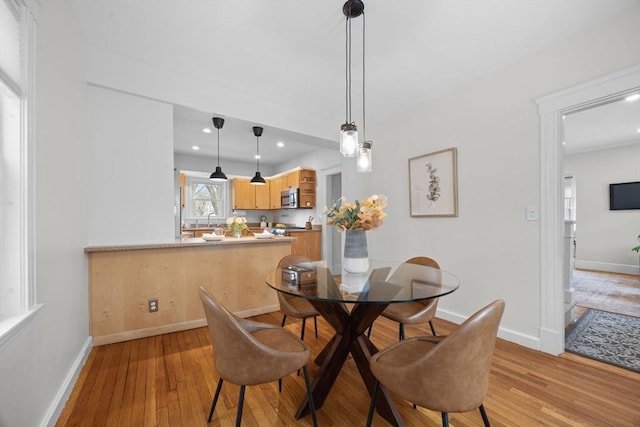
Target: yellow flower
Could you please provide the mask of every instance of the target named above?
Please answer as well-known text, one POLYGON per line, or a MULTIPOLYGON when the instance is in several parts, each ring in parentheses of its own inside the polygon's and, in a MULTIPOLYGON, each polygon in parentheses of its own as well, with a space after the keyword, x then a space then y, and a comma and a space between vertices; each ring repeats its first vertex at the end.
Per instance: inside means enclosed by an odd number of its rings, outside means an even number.
POLYGON ((324 213, 327 217, 327 225, 334 225, 338 231, 343 231, 347 229, 362 230, 369 230, 379 228, 383 223, 382 219, 386 216, 384 209, 387 204, 387 200, 386 196, 374 194, 361 202, 357 200, 353 203, 349 202, 344 196, 337 200, 332 207, 324 209, 324 213))

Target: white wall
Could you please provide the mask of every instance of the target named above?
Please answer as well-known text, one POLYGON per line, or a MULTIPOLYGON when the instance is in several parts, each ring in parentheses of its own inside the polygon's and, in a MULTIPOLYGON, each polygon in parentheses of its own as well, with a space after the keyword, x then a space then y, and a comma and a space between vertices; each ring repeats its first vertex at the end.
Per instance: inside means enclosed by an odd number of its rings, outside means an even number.
POLYGON ((623 182, 640 181, 640 143, 632 145, 569 155, 565 157, 565 171, 574 175, 576 179, 576 196, 577 208, 576 239, 577 243, 576 262, 577 267, 638 274, 638 255, 630 249, 638 244, 637 237, 640 233, 640 210, 629 210, 609 211, 609 184, 623 182))
MULTIPOLYGON (((501 326, 510 332, 509 338, 531 346, 537 346, 540 306, 539 222, 525 220, 525 206, 538 204, 540 196, 539 120, 534 98, 640 63, 640 5, 595 28, 590 29, 465 86, 423 103, 375 127, 370 133, 375 145, 371 189, 389 196, 388 216, 382 229, 370 233, 370 256, 385 257, 391 247, 399 260, 420 254, 435 257, 445 269, 456 273, 463 284, 457 292, 440 300, 439 308, 453 316, 467 316, 492 299, 504 298, 508 306, 501 326), (459 216, 455 218, 409 218, 407 158, 449 147, 458 147, 458 178, 459 216)), ((352 173, 348 168, 342 174, 352 173)))
POLYGON ((88 92, 89 100, 90 187, 89 228, 89 242, 90 246, 173 242, 175 238, 174 216, 173 127, 173 110, 171 105, 101 88, 89 86, 88 92))
POLYGON ((87 263, 83 249, 87 244, 88 207, 87 122, 87 108, 83 38, 68 6, 62 2, 42 2, 37 32, 36 107, 36 301, 44 306, 34 320, 0 348, 0 425, 8 427, 29 427, 45 425, 47 421, 55 421, 66 396, 73 384, 73 375, 92 345, 88 333, 87 263))

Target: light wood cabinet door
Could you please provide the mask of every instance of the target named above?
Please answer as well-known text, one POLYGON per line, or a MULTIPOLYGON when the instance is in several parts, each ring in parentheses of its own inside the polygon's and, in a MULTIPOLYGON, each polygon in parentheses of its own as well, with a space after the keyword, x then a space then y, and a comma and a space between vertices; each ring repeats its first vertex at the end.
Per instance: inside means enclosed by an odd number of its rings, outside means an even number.
POLYGON ((253 185, 254 191, 254 209, 270 209, 270 180, 266 180, 266 185, 261 186, 257 185, 253 185))
POLYGON ((283 191, 289 188, 298 188, 299 186, 299 171, 294 171, 284 175, 283 191))
POLYGON ((279 177, 273 178, 269 180, 269 199, 270 209, 280 209, 281 207, 282 178, 281 176, 279 177))
POLYGON ((309 258, 310 260, 315 261, 321 260, 322 256, 321 234, 320 230, 315 230, 311 231, 287 232, 286 235, 297 239, 291 242, 291 254, 296 255, 301 255, 309 258))
POLYGON ((251 185, 249 179, 241 178, 235 178, 232 185, 233 191, 233 205, 235 209, 255 209, 255 195, 254 186, 251 185))

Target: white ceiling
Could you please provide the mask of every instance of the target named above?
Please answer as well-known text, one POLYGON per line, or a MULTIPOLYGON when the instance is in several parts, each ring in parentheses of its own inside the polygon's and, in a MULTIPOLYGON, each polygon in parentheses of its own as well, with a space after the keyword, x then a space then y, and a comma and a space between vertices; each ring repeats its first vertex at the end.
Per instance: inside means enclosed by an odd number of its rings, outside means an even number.
MULTIPOLYGON (((270 126, 259 117, 227 116, 224 111, 198 111, 188 106, 177 106, 175 110, 175 150, 193 154, 191 145, 200 145, 199 155, 216 155, 215 133, 203 134, 200 129, 211 124, 211 116, 220 115, 227 119, 221 133, 221 158, 247 161, 255 152, 255 139, 250 128, 256 124, 266 128, 260 143, 263 164, 272 164, 286 160, 285 153, 272 147, 279 139, 286 143, 287 153, 295 155, 319 147, 335 149, 339 125, 344 122, 345 28, 341 0, 70 0, 91 49, 117 55, 215 86, 277 106, 270 114, 279 114, 285 123, 292 110, 308 113, 308 122, 290 121, 283 130, 270 126)), ((378 123, 397 117, 412 106, 502 67, 634 6, 636 12, 640 0, 557 0, 553 1, 491 0, 424 0, 365 0, 366 22, 366 99, 367 123, 378 123)), ((353 118, 361 127, 362 73, 361 65, 362 17, 353 20, 353 118)))

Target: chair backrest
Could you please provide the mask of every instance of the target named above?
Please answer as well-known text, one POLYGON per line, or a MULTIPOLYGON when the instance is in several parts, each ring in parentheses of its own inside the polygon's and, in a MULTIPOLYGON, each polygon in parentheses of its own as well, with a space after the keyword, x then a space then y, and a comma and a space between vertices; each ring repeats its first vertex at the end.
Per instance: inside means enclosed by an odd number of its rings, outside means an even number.
POLYGON ((403 375, 407 374, 407 384, 403 391, 404 397, 420 405, 440 412, 463 412, 476 409, 481 405, 488 390, 490 368, 499 326, 504 310, 505 304, 503 300, 497 300, 480 310, 460 325, 457 329, 411 365, 403 375))
MULTIPOLYGON (((441 284, 442 276, 439 264, 431 258, 420 256, 408 259, 396 269, 390 278, 389 282, 402 285, 406 289, 410 289, 410 282, 421 278, 426 279, 431 283, 436 283, 441 284), (430 267, 434 269, 430 277, 420 277, 422 272, 416 269, 415 265, 430 267)), ((421 316, 426 316, 432 318, 435 314, 437 307, 438 299, 434 298, 421 301, 419 302, 424 305, 426 309, 421 309, 421 316)))
POLYGON ((224 307, 205 289, 201 286, 200 295, 206 317, 214 351, 214 361, 218 372, 224 380, 237 384, 246 384, 253 380, 255 373, 247 372, 252 366, 256 365, 256 361, 271 351, 252 336, 242 325, 243 319, 238 318, 224 307))
MULTIPOLYGON (((277 295, 281 310, 285 315, 292 316, 298 316, 299 314, 295 308, 288 303, 288 300, 295 297, 281 292, 277 292, 277 295)), ((307 257, 300 255, 287 255, 280 260, 277 267, 280 268, 305 262, 310 262, 311 260, 307 257)))

